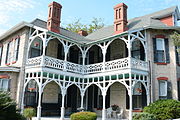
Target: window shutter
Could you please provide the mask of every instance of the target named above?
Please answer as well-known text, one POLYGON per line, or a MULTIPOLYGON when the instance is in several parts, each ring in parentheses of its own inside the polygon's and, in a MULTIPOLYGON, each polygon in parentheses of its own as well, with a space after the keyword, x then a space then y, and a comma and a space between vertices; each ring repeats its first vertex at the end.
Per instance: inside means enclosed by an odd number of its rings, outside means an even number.
POLYGON ((164 38, 165 44, 165 49, 166 59, 166 63, 170 63, 169 48, 169 42, 167 38, 165 40, 164 38))
POLYGON ((179 55, 177 51, 177 46, 175 46, 175 50, 176 58, 176 63, 179 64, 180 63, 179 59, 179 55))
POLYGON ((157 56, 156 52, 157 54, 156 49, 156 38, 153 38, 153 45, 154 57, 154 62, 158 62, 157 57, 157 56))
POLYGON ((168 81, 167 84, 167 99, 172 99, 172 85, 170 81, 168 81))
POLYGON ((8 56, 9 50, 10 41, 7 45, 6 58, 5 64, 6 63, 7 65, 9 54, 8 56))

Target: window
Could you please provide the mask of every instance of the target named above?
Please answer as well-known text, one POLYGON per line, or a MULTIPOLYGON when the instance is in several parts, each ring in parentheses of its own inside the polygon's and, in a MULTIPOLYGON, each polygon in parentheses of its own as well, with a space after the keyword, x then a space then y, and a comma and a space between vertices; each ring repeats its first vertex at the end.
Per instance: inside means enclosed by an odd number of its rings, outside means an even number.
POLYGON ((3 47, 0 43, 0 64, 1 66, 2 57, 3 47))
POLYGON ((0 79, 0 91, 8 91, 9 85, 9 79, 0 79))
POLYGON ((169 46, 168 39, 160 38, 154 38, 153 40, 154 54, 154 62, 161 63, 169 63, 170 62, 169 53, 169 46))
POLYGON ((19 37, 15 39, 14 48, 14 53, 13 62, 18 60, 19 46, 20 38, 19 37))
POLYGON ((7 45, 6 58, 6 64, 10 64, 12 62, 13 54, 12 47, 13 49, 13 42, 11 40, 7 45))
POLYGON ((159 97, 161 98, 162 97, 166 97, 167 95, 167 81, 165 80, 159 80, 159 97))

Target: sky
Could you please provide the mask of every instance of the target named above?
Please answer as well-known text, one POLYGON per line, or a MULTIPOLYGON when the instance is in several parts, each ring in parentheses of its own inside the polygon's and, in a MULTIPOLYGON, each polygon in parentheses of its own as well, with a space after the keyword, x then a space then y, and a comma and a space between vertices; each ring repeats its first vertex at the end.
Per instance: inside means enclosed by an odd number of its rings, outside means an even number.
MULTIPOLYGON (((178 6, 180 10, 180 0, 54 0, 62 5, 61 20, 61 26, 64 27, 69 23, 73 23, 72 22, 77 20, 78 18, 84 24, 89 24, 93 18, 93 17, 98 18, 102 18, 104 21, 105 25, 112 25, 114 17, 113 6, 120 3, 125 3, 128 7, 128 19, 129 19, 147 14, 173 6, 178 6)), ((0 0, 0 35, 4 34, 3 33, 17 24, 23 21, 30 22, 37 18, 47 21, 48 8, 48 4, 52 2, 52 0, 0 0)))

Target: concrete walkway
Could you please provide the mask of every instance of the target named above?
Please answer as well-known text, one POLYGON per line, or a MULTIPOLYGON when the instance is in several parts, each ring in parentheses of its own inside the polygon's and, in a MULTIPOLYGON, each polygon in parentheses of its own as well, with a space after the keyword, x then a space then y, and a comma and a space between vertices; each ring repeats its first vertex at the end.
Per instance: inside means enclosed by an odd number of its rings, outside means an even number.
MULTIPOLYGON (((41 117, 41 120, 60 120, 60 117, 41 117)), ((110 119, 105 119, 108 120, 121 120, 119 119, 109 118, 110 119)), ((70 120, 70 118, 66 118, 63 120, 70 120)), ((31 120, 36 120, 36 117, 35 117, 31 120)), ((101 120, 101 118, 96 119, 99 120, 101 120)), ((120 119, 122 120, 128 120, 126 119, 120 119)))

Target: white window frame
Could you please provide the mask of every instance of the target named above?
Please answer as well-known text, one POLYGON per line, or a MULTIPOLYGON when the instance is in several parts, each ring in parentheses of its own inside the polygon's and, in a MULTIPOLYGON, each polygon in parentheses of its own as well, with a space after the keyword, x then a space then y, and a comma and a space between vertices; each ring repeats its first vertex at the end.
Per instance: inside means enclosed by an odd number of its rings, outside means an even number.
POLYGON ((3 47, 4 46, 0 46, 0 64, 1 66, 2 59, 3 47))
POLYGON ((159 80, 159 96, 162 97, 166 97, 167 95, 167 81, 165 80, 159 80), (160 88, 162 83, 164 84, 164 87, 162 88, 160 88), (164 90, 161 89, 165 88, 164 89, 164 90), (162 93, 163 93, 163 94, 162 95, 162 93))
POLYGON ((19 50, 18 52, 19 47, 18 49, 19 45, 19 42, 20 38, 19 37, 15 39, 14 44, 14 49, 13 62, 17 61, 17 59, 16 59, 18 55, 19 50))
POLYGON ((9 79, 0 79, 0 91, 8 91, 9 87, 9 79), (6 81, 7 81, 7 86, 5 87, 3 86, 3 82, 6 81))
POLYGON ((13 58, 13 49, 14 49, 13 45, 13 41, 10 41, 7 45, 7 54, 6 55, 7 59, 6 64, 8 64, 12 62, 13 58), (9 48, 8 46, 9 44, 9 48))

